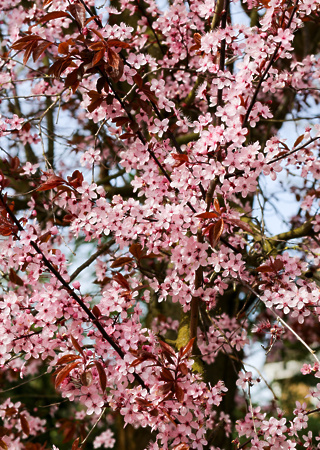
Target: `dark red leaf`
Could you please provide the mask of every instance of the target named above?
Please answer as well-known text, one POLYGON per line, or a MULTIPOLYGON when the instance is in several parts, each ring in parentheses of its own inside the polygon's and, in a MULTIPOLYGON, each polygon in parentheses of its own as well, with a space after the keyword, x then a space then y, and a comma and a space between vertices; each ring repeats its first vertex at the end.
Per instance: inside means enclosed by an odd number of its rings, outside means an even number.
POLYGON ((117 39, 111 39, 107 41, 107 45, 110 46, 124 48, 130 48, 131 46, 130 44, 123 42, 117 39))
POLYGON ((73 442, 71 450, 77 450, 79 449, 80 437, 77 437, 79 438, 75 438, 77 439, 73 442))
POLYGON ((129 252, 138 260, 140 260, 145 254, 145 253, 142 248, 141 244, 137 243, 132 243, 129 249, 129 252))
POLYGON ((113 275, 114 282, 115 281, 122 287, 127 290, 130 290, 130 286, 126 278, 120 273, 117 273, 113 275))
POLYGON ((91 371, 87 370, 88 371, 83 372, 80 376, 81 381, 84 386, 90 386, 92 383, 93 377, 91 371))
POLYGON ((80 3, 75 3, 70 5, 69 5, 67 9, 77 22, 80 26, 82 28, 84 28, 86 20, 86 14, 85 7, 80 3))
POLYGON ((20 417, 20 419, 21 427, 24 433, 25 433, 28 437, 30 433, 30 429, 29 424, 25 416, 21 414, 20 417))
POLYGON ((99 51, 101 50, 106 51, 106 43, 103 41, 97 41, 99 42, 95 42, 89 46, 89 49, 93 51, 99 51))
POLYGON ((106 388, 106 384, 107 380, 105 370, 102 365, 99 361, 94 361, 94 363, 98 372, 100 385, 102 392, 104 392, 106 388))
POLYGON ((76 339, 71 335, 71 340, 74 347, 83 357, 84 355, 84 354, 83 350, 76 339))
POLYGON ((80 83, 81 75, 81 70, 80 72, 78 67, 77 69, 76 69, 69 73, 65 79, 65 87, 71 87, 73 92, 74 93, 77 89, 80 83))
POLYGON ((56 375, 55 386, 56 388, 62 383, 72 370, 80 364, 80 361, 76 361, 65 366, 64 368, 60 370, 57 376, 56 375))
POLYGON ((104 36, 97 30, 90 28, 88 28, 88 30, 97 35, 102 41, 104 40, 104 36))
POLYGON ((99 318, 101 316, 101 312, 97 305, 96 305, 92 308, 92 312, 96 318, 99 318))
POLYGON ((130 123, 130 119, 126 116, 119 116, 121 117, 116 117, 112 119, 112 122, 117 124, 115 125, 117 126, 122 126, 128 123, 129 121, 130 123))
POLYGON ((109 47, 107 51, 108 62, 109 64, 112 68, 117 70, 119 67, 119 62, 120 58, 118 54, 111 49, 109 47))
POLYGON ((273 268, 269 265, 262 265, 258 267, 255 270, 258 272, 264 273, 273 272, 273 268))
POLYGON ((220 214, 221 210, 220 212, 220 205, 218 199, 214 199, 214 207, 216 211, 220 214))
POLYGON ((72 174, 72 176, 70 177, 68 176, 67 178, 69 185, 76 189, 82 185, 84 179, 83 175, 79 170, 75 170, 72 174))
POLYGON ((142 89, 143 85, 143 80, 141 76, 137 73, 133 76, 133 80, 137 85, 139 89, 142 89))
POLYGON ((69 43, 67 42, 63 42, 59 44, 58 49, 58 53, 62 54, 66 54, 65 55, 69 53, 69 43))
POLYGON ((201 44, 201 35, 198 33, 194 33, 193 38, 196 44, 202 45, 201 44))
POLYGON ((14 269, 10 268, 9 275, 9 280, 14 284, 19 285, 17 286, 22 286, 24 285, 23 280, 19 277, 14 269))
POLYGON ((70 16, 67 12, 61 11, 53 11, 55 12, 51 12, 43 16, 38 22, 38 24, 52 20, 64 17, 66 17, 70 18, 70 16))
POLYGON ((104 49, 102 50, 101 50, 96 53, 95 54, 92 60, 92 66, 94 66, 98 64, 104 56, 105 52, 105 49, 104 49))
POLYGON ((29 35, 23 37, 13 43, 11 48, 15 50, 21 50, 27 47, 31 42, 39 40, 44 40, 41 37, 33 34, 29 34, 29 35))
POLYGON ((184 363, 180 363, 178 366, 178 368, 182 374, 186 376, 187 375, 189 371, 186 364, 184 363))
POLYGON ((158 103, 157 98, 154 93, 151 92, 149 87, 145 87, 140 90, 148 97, 150 101, 156 104, 158 103))
POLYGON ((178 383, 175 383, 175 391, 177 400, 181 403, 183 402, 184 398, 184 392, 183 390, 178 383))
POLYGON ((1 439, 0 440, 0 448, 5 449, 3 450, 8 450, 8 447, 6 443, 1 439))
POLYGON ((197 213, 196 217, 201 219, 205 219, 216 218, 220 216, 217 213, 213 212, 206 212, 198 214, 197 213))
POLYGON ((166 351, 167 352, 173 356, 175 357, 176 355, 174 350, 171 346, 166 343, 162 341, 159 341, 160 346, 161 344, 162 350, 162 351, 166 351))
POLYGON ((132 262, 133 260, 133 258, 129 257, 121 257, 119 258, 118 258, 111 264, 111 268, 116 268, 121 267, 132 262))
POLYGON ((62 365, 67 364, 76 360, 82 357, 78 356, 80 355, 71 354, 67 354, 69 355, 65 355, 60 358, 59 359, 56 364, 57 365, 62 365))
POLYGON ((174 377, 170 370, 166 368, 163 368, 161 371, 160 376, 161 380, 169 382, 174 381, 174 377))
POLYGON ((166 395, 171 391, 172 391, 174 385, 173 382, 168 382, 170 383, 165 383, 165 384, 160 386, 157 390, 157 391, 159 394, 160 395, 166 395))
POLYGON ((142 398, 136 398, 135 400, 138 405, 144 407, 152 406, 153 404, 153 403, 146 400, 142 398))
POLYGON ((129 139, 136 136, 134 135, 136 134, 130 133, 124 133, 119 136, 119 138, 124 140, 129 139))
POLYGON ((107 94, 109 91, 109 86, 106 81, 105 77, 101 77, 97 80, 96 87, 96 88, 99 94, 101 94, 102 90, 103 88, 107 94))
POLYGON ((179 167, 184 164, 187 163, 189 163, 189 160, 188 155, 184 154, 172 154, 172 157, 178 162, 176 163, 175 163, 174 167, 179 167))
POLYGON ((190 448, 187 444, 183 443, 179 443, 181 444, 176 445, 171 449, 173 450, 189 450, 190 448))
POLYGON ((211 228, 210 226, 209 235, 209 240, 212 247, 215 247, 217 244, 222 234, 224 227, 224 221, 221 219, 220 218, 211 228))
POLYGON ((5 415, 6 417, 10 417, 16 414, 17 414, 18 410, 14 407, 7 407, 5 411, 5 415))
POLYGON ((235 225, 247 232, 251 234, 253 231, 249 224, 239 219, 228 219, 227 222, 235 225))
POLYGON ((92 113, 94 110, 101 106, 102 103, 104 99, 103 97, 100 98, 95 100, 90 103, 87 107, 88 112, 92 113))
POLYGON ((116 84, 119 81, 122 76, 124 69, 124 65, 123 61, 115 52, 115 55, 117 55, 117 61, 114 60, 112 61, 117 64, 113 65, 109 65, 109 67, 107 67, 107 71, 109 75, 113 80, 116 84))
POLYGON ((194 337, 187 343, 185 347, 182 347, 180 350, 182 358, 183 357, 187 356, 188 357, 191 353, 193 348, 194 340, 195 342, 195 337, 194 337))
POLYGON ((304 138, 304 134, 303 134, 299 136, 294 143, 293 148, 297 147, 303 140, 304 138))
POLYGON ((36 62, 41 55, 52 43, 47 41, 43 41, 43 42, 39 44, 36 48, 34 48, 32 53, 33 61, 36 62))
POLYGON ((37 41, 35 40, 36 41, 32 41, 25 50, 24 56, 23 59, 23 64, 25 65, 30 57, 32 52, 34 51, 37 46, 37 41))
POLYGON ((45 191, 56 188, 56 187, 61 185, 65 183, 65 180, 62 178, 53 174, 51 176, 50 174, 46 182, 43 183, 35 190, 39 192, 41 191, 45 191))
POLYGON ((278 260, 275 260, 272 264, 272 266, 275 272, 277 272, 283 269, 284 267, 284 262, 280 260, 276 259, 278 260))

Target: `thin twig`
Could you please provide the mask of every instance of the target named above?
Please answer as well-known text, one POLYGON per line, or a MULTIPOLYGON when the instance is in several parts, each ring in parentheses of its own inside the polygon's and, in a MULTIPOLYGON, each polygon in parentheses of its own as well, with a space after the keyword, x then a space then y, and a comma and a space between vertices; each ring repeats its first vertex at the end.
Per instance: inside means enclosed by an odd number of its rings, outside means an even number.
MULTIPOLYGON (((320 365, 320 362, 314 351, 310 347, 293 329, 270 307, 267 307, 269 310, 281 324, 291 332, 303 345, 311 354, 318 364, 320 365)), ((243 280, 241 280, 242 284, 248 288, 260 301, 264 303, 259 294, 247 283, 243 280)))
POLYGON ((102 411, 100 415, 97 420, 92 427, 83 441, 81 442, 80 447, 80 448, 84 445, 95 428, 102 418, 105 413, 107 409, 107 407, 105 407, 102 411))
POLYGON ((0 391, 0 394, 2 394, 18 388, 26 384, 30 383, 30 382, 38 379, 47 374, 48 374, 48 371, 47 371, 43 373, 35 377, 34 377, 30 380, 24 381, 24 382, 17 385, 11 388, 4 390, 0 391))
POLYGON ((74 280, 79 274, 93 262, 102 254, 107 250, 111 247, 110 246, 114 244, 114 241, 107 243, 90 256, 91 257, 87 260, 81 265, 71 274, 70 278, 70 282, 74 280))

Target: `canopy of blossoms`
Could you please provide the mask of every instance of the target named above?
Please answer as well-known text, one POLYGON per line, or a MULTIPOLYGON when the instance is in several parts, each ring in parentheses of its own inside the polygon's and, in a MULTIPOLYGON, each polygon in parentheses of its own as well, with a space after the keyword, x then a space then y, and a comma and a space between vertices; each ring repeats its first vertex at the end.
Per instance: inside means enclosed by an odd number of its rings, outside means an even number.
POLYGON ((1 406, 0 449, 105 448, 131 449, 142 428, 144 436, 142 447, 150 450, 227 449, 319 449, 320 433, 310 423, 320 409, 320 363, 318 358, 320 303, 318 270, 320 261, 319 160, 320 1, 316 0, 247 0, 240 3, 223 0, 170 0, 164 6, 153 0, 118 0, 110 2, 87 0, 0 0, 1 15, 0 130, 0 207, 1 261, 0 330, 1 406), (263 377, 246 364, 245 355, 256 350, 258 341, 270 362, 299 358, 301 371, 313 388, 288 411, 263 377), (294 198, 296 214, 285 221, 283 231, 276 234, 269 232, 264 216, 271 207, 281 219, 283 207, 270 192, 271 185, 294 198), (14 392, 42 377, 54 387, 58 401, 32 404, 14 392), (279 133, 284 120, 296 122, 305 116, 304 129, 293 138, 279 133), (250 393, 257 383, 270 389, 270 404, 256 404, 250 393), (236 6, 251 24, 237 22, 236 6), (54 423, 61 435, 50 431, 54 423))

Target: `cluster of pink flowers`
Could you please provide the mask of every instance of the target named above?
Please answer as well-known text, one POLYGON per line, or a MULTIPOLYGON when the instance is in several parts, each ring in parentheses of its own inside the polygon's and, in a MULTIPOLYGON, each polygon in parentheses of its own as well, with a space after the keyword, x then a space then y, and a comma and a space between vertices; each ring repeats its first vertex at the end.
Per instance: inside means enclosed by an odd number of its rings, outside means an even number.
MULTIPOLYGON (((308 429, 311 411, 305 403, 297 403, 291 415, 278 410, 252 406, 251 386, 265 382, 246 369, 245 353, 255 340, 268 341, 268 354, 297 341, 307 350, 300 372, 320 378, 319 361, 314 349, 319 343, 317 328, 320 316, 319 263, 320 198, 319 124, 308 124, 292 144, 281 137, 278 126, 286 117, 279 105, 292 105, 292 114, 300 112, 308 101, 319 104, 320 60, 316 54, 300 54, 295 41, 305 27, 318 18, 320 1, 247 0, 245 8, 257 14, 256 25, 248 26, 229 20, 229 2, 172 0, 162 11, 157 1, 120 0, 117 7, 104 5, 89 16, 96 1, 36 0, 26 7, 16 1, 0 1, 6 16, 1 24, 12 53, 4 52, 0 86, 1 101, 0 136, 5 144, 0 169, 0 270, 4 280, 0 301, 0 370, 7 383, 37 375, 43 366, 54 376, 55 386, 62 398, 82 407, 76 419, 93 425, 102 420, 105 411, 122 414, 125 425, 150 429, 154 434, 148 450, 220 449, 214 442, 221 433, 241 448, 272 449, 317 448, 320 436, 308 429), (263 182, 283 184, 286 176, 305 180, 290 188, 299 206, 286 232, 272 236, 265 231, 264 214, 270 200, 263 194, 263 182), (242 395, 249 401, 245 413, 236 421, 232 405, 242 405, 242 395), (228 361, 220 375, 211 370, 223 360, 228 361), (123 12, 136 19, 124 23, 123 12), (78 267, 71 271, 70 260, 78 267)), ((0 448, 23 449, 25 440, 46 431, 46 420, 7 398, 0 406, 0 415, 4 431, 0 435, 0 448)), ((112 417, 93 440, 93 448, 112 448, 117 444, 112 417)), ((307 397, 319 408, 320 384, 307 397)))

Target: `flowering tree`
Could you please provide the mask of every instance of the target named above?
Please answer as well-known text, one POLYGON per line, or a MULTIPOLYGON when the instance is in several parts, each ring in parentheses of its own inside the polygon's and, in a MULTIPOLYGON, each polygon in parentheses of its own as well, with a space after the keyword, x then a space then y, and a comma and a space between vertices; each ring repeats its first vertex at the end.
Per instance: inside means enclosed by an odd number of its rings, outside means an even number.
POLYGON ((296 402, 295 409, 284 411, 275 395, 268 406, 255 405, 251 396, 252 385, 266 383, 262 373, 257 379, 244 357, 261 342, 269 359, 282 360, 301 350, 301 370, 316 386, 320 365, 316 352, 319 342, 320 293, 318 283, 320 214, 318 208, 320 168, 319 155, 320 124, 311 117, 292 145, 278 133, 285 119, 299 120, 319 101, 320 61, 318 57, 320 1, 316 0, 248 0, 242 6, 251 25, 238 24, 229 0, 171 0, 161 7, 153 0, 120 0, 111 4, 89 0, 1 0, 2 19, 1 90, 0 234, 1 238, 0 359, 2 379, 0 449, 88 448, 149 449, 270 449, 317 448, 320 435, 308 426, 320 406, 320 384, 309 392, 312 400, 296 402), (296 213, 286 224, 286 231, 276 234, 269 233, 264 214, 271 205, 279 216, 280 212, 268 190, 272 183, 296 197, 296 213), (34 404, 34 391, 40 393, 34 404), (25 392, 33 394, 31 403, 25 392))

